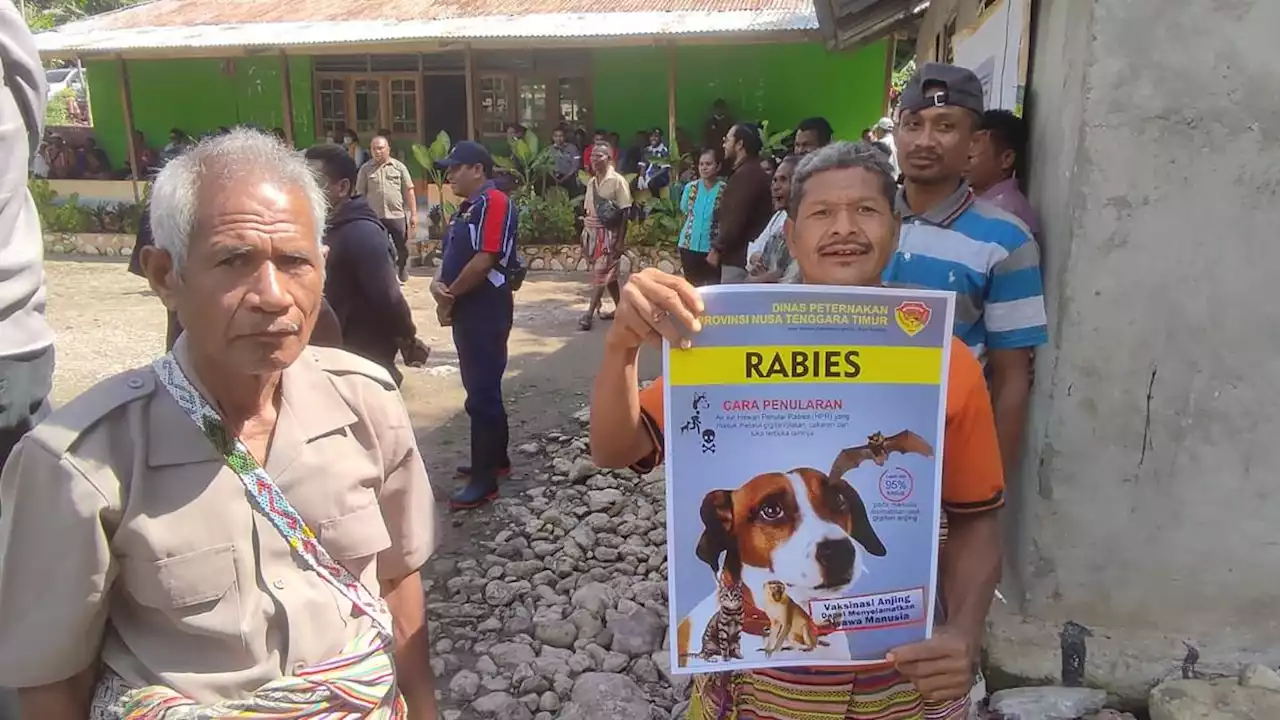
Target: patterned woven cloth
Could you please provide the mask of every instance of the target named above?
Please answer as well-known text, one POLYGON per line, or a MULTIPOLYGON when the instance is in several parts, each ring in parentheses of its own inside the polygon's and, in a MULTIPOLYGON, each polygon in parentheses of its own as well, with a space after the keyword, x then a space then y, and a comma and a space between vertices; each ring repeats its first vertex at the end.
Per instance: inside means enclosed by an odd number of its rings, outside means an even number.
POLYGON ((924 701, 915 687, 891 666, 860 671, 791 669, 728 673, 696 676, 687 720, 964 720, 968 717, 969 697, 938 703, 924 701))
POLYGON ((124 692, 114 703, 114 716, 129 720, 208 720, 230 718, 354 720, 358 718, 397 720, 405 717, 405 705, 397 690, 392 652, 393 640, 390 615, 384 602, 368 590, 355 576, 330 556, 298 513, 244 445, 228 432, 217 412, 192 385, 172 356, 167 355, 154 362, 154 369, 162 384, 226 460, 226 464, 238 474, 254 507, 266 516, 304 564, 324 578, 335 590, 374 621, 371 630, 351 642, 335 658, 265 684, 248 698, 202 705, 165 686, 152 686, 124 692))

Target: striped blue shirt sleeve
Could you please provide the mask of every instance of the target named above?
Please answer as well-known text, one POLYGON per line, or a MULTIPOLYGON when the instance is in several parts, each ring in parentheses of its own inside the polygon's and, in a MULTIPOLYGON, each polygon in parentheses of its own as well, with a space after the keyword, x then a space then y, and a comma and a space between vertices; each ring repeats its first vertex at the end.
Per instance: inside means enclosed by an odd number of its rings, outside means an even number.
POLYGON ((1030 233, 1020 227, 1009 226, 1021 235, 1006 257, 993 266, 984 306, 984 323, 987 334, 987 348, 992 350, 1032 348, 1048 341, 1047 322, 1038 245, 1030 233))

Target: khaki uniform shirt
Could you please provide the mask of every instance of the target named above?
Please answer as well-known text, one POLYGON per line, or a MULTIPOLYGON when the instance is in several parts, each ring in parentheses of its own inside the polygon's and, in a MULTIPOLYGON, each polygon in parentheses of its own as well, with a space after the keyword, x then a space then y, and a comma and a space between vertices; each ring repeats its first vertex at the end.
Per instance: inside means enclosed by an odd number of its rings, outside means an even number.
POLYGON ((400 219, 406 217, 405 196, 406 190, 412 187, 412 178, 406 166, 399 160, 392 158, 380 166, 374 161, 366 162, 359 170, 356 185, 356 193, 364 197, 379 219, 400 219))
POLYGON ((621 209, 631 208, 633 202, 627 180, 614 169, 610 168, 603 178, 594 177, 588 182, 584 199, 584 205, 587 216, 594 220, 596 216, 596 203, 601 200, 610 200, 621 209))
MULTIPOLYGON (((267 682, 332 657, 372 623, 292 554, 289 545, 253 505, 240 481, 147 366, 104 380, 53 414, 21 442, 0 478, 0 687, 28 687, 62 681, 101 659, 131 687, 164 684, 200 702, 243 697, 267 682)), ((330 553, 379 595, 379 579, 397 579, 421 568, 434 548, 433 496, 405 406, 385 369, 341 350, 310 346, 283 374, 279 415, 265 468, 330 553)), ((184 338, 173 350, 190 377, 184 338)))

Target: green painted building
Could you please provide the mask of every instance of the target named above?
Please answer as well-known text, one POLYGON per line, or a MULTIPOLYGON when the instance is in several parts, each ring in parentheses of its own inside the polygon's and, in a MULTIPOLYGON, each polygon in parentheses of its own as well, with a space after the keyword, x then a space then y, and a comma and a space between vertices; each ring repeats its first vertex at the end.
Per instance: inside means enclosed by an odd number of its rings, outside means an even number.
POLYGON ((768 121, 772 130, 790 128, 807 116, 826 116, 841 137, 853 138, 880 117, 885 106, 891 40, 881 40, 851 51, 830 52, 816 37, 817 21, 811 3, 800 0, 627 0, 642 10, 588 3, 584 0, 475 0, 459 15, 459 6, 424 7, 400 0, 374 7, 325 5, 306 1, 284 6, 276 0, 157 0, 68 25, 36 37, 44 56, 78 57, 87 68, 95 134, 115 163, 129 156, 129 127, 141 131, 152 148, 163 146, 172 127, 197 135, 237 123, 282 129, 299 147, 321 141, 350 126, 364 139, 388 129, 399 152, 444 130, 455 138, 469 136, 500 144, 508 123, 521 123, 545 138, 555 124, 618 132, 625 143, 637 130, 683 128, 697 144, 714 99, 724 99, 737 119, 768 121))

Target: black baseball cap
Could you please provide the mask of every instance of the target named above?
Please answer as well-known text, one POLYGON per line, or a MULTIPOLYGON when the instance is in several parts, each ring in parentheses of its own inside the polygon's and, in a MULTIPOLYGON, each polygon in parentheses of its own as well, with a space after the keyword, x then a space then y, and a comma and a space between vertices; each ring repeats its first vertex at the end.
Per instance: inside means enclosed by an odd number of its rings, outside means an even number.
POLYGON ((930 62, 923 65, 913 76, 903 90, 900 99, 900 105, 903 110, 917 112, 931 107, 952 106, 964 108, 980 116, 984 114, 984 91, 981 81, 970 69, 954 65, 930 62), (942 88, 941 93, 926 96, 925 89, 942 88))
POLYGON ((468 165, 483 165, 486 171, 491 171, 493 167, 493 160, 492 156, 486 147, 478 142, 470 141, 460 141, 455 144, 447 157, 436 164, 441 168, 446 169, 453 166, 468 165))

